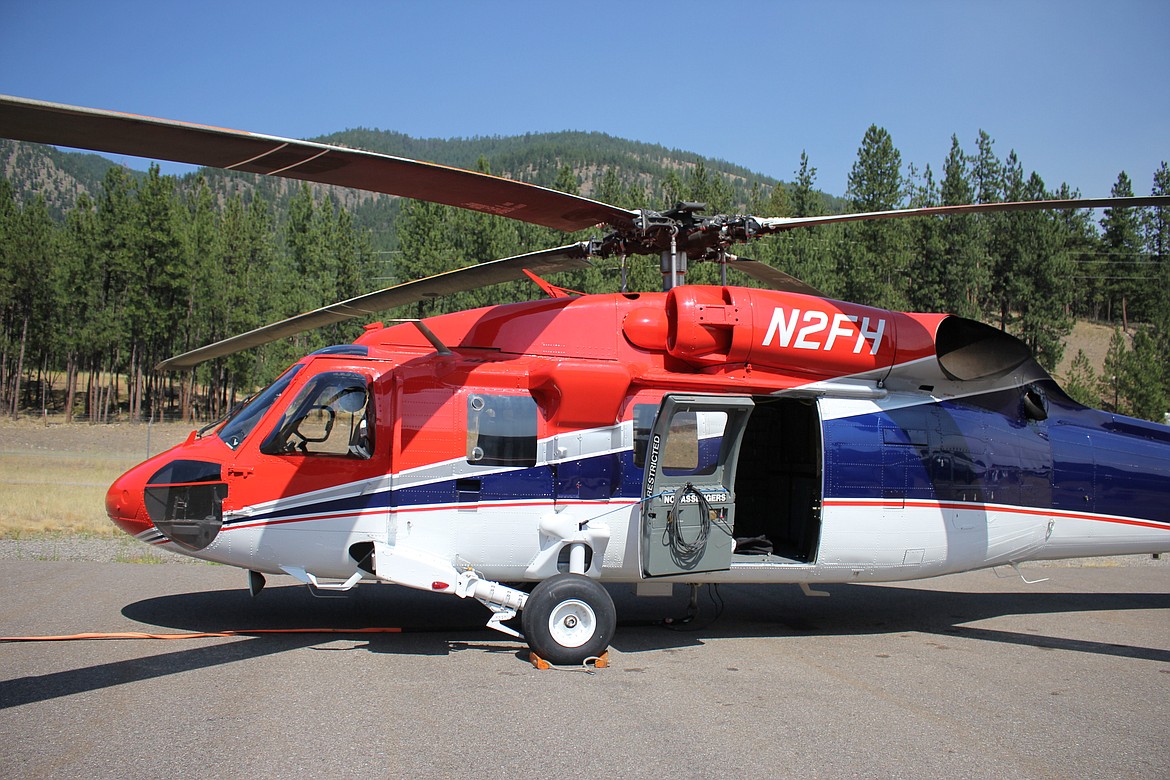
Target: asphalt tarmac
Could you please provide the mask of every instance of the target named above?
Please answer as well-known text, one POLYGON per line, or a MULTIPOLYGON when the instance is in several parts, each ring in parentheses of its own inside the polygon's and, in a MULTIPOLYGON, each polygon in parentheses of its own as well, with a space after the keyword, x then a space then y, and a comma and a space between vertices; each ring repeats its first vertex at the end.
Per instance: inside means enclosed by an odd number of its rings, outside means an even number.
POLYGON ((1028 568, 1026 574, 1051 579, 1034 585, 985 571, 907 584, 828 586, 829 598, 809 598, 793 586, 726 586, 703 592, 700 616, 689 625, 667 629, 660 621, 685 611, 685 588, 669 599, 635 599, 627 588, 614 589, 621 621, 606 670, 534 670, 521 643, 482 627, 488 611, 478 604, 386 586, 360 587, 345 600, 318 600, 288 578, 275 578, 255 600, 247 594, 245 573, 222 566, 6 560, 0 594, 0 635, 13 636, 135 631, 161 633, 258 629, 399 627, 404 634, 268 634, 227 638, 0 643, 0 777, 359 777, 364 778, 711 777, 956 777, 973 778, 1170 777, 1170 565, 1028 568))

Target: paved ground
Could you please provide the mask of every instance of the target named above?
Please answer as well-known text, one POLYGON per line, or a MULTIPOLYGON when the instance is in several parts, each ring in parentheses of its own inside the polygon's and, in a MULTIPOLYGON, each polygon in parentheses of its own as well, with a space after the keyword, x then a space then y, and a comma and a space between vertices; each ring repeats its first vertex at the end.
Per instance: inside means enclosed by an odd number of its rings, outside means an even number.
POLYGON ((536 671, 525 660, 519 643, 479 627, 487 612, 477 604, 382 586, 362 588, 346 600, 318 600, 281 577, 253 601, 240 571, 219 566, 6 560, 0 594, 0 635, 142 630, 161 632, 262 628, 396 626, 415 630, 403 634, 286 635, 170 641, 143 640, 0 644, 0 777, 453 777, 900 777, 1170 777, 1170 566, 1153 565, 1029 569, 1050 581, 1035 585, 982 572, 905 585, 829 587, 831 598, 807 598, 795 587, 721 587, 722 615, 704 594, 704 613, 689 632, 668 630, 654 621, 681 612, 685 598, 641 600, 617 591, 621 625, 608 668, 595 673, 536 671))

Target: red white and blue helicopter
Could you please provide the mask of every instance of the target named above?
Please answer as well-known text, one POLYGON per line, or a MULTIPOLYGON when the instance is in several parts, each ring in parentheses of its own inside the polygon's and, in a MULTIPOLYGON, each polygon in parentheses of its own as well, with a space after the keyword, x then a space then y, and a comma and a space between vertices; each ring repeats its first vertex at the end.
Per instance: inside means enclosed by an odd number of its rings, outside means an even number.
POLYGON ((663 212, 630 210, 504 178, 353 149, 4 96, 0 101, 0 136, 298 179, 432 201, 569 231, 608 225, 606 237, 490 262, 395 286, 301 315, 165 361, 162 368, 178 369, 304 331, 452 292, 586 265, 597 256, 658 255, 663 270, 664 292, 573 295, 539 280, 551 297, 390 324, 369 324, 355 341, 305 356, 223 422, 130 470, 110 488, 105 505, 114 524, 150 545, 248 570, 254 594, 269 574, 289 574, 317 591, 345 591, 362 582, 384 582, 481 601, 491 612, 487 625, 518 637, 515 616, 533 653, 555 664, 579 663, 604 653, 616 629, 615 606, 603 582, 633 583, 645 595, 682 583, 851 583, 907 580, 1042 559, 1170 551, 1170 428, 1084 407, 1063 392, 1018 339, 985 324, 946 314, 911 314, 829 299, 786 273, 727 253, 732 245, 784 230, 832 222, 1008 210, 1170 205, 1170 197, 983 204, 805 218, 702 216, 694 203, 663 212), (775 288, 682 285, 687 263, 718 260, 775 288))

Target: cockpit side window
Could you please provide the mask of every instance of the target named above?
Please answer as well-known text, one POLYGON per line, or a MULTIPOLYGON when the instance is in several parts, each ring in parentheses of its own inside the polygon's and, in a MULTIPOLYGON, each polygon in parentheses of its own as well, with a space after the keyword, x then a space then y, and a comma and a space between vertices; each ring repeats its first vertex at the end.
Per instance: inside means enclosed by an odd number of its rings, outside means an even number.
POLYGON ((288 407, 280 422, 261 445, 261 451, 267 454, 331 455, 367 459, 373 456, 374 437, 373 402, 368 379, 358 372, 326 372, 312 378, 288 407))

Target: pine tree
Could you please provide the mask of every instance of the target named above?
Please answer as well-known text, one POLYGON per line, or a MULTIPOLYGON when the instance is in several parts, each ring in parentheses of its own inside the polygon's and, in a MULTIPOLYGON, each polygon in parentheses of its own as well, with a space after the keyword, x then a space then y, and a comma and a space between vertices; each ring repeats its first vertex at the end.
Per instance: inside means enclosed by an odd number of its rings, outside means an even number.
MULTIPOLYGON (((244 332, 286 316, 282 296, 297 280, 287 275, 289 266, 281 254, 269 203, 256 199, 247 205, 238 195, 226 204, 214 253, 222 268, 221 314, 210 321, 220 332, 209 341, 244 332)), ((293 360, 300 356, 292 346, 277 342, 259 350, 253 350, 228 356, 209 367, 215 391, 209 394, 213 406, 208 416, 217 417, 233 406, 237 392, 247 394, 251 389, 268 383, 293 360)))
MULTIPOLYGON (((984 241, 976 217, 968 215, 955 215, 943 219, 940 227, 942 250, 941 286, 942 310, 977 319, 982 313, 990 296, 991 274, 984 241)), ((952 135, 951 148, 944 164, 944 177, 940 187, 941 205, 963 205, 975 202, 975 190, 970 178, 968 159, 963 152, 956 136, 952 135)))
MULTIPOLYGON (((755 181, 752 186, 746 205, 747 214, 762 217, 789 216, 789 207, 785 186, 780 181, 770 187, 755 181)), ((784 252, 791 247, 790 236, 769 236, 752 241, 749 247, 735 253, 792 273, 792 258, 784 252)), ((739 286, 758 287, 763 284, 750 277, 738 274, 728 282, 739 286)))
POLYGON ((1099 381, 1093 368, 1083 349, 1078 349, 1077 353, 1071 362, 1062 386, 1069 396, 1085 406, 1098 407, 1102 404, 1099 390, 1099 381))
MULTIPOLYGON (((1107 296, 1106 318, 1112 321, 1121 321, 1123 329, 1128 330, 1131 317, 1140 319, 1148 302, 1145 290, 1149 281, 1143 278, 1147 265, 1143 258, 1140 214, 1133 208, 1106 208, 1102 218, 1102 249, 1106 253, 1109 266, 1109 282, 1106 286, 1107 296)), ((1128 175, 1122 171, 1111 191, 1112 197, 1128 197, 1133 195, 1132 186, 1128 175)))
POLYGON ((792 193, 792 215, 799 217, 818 216, 824 214, 824 206, 823 199, 818 191, 814 187, 817 171, 815 167, 810 165, 808 156, 806 151, 802 151, 794 185, 792 193))
MULTIPOLYGON (((1151 291, 1150 316, 1162 336, 1170 336, 1170 207, 1155 207, 1147 210, 1144 226, 1145 249, 1152 267, 1149 272, 1153 282, 1146 282, 1151 291)), ((1152 195, 1170 195, 1170 169, 1166 162, 1162 162, 1153 179, 1152 195)))
POLYGON ((566 163, 558 169, 557 176, 553 184, 553 189, 572 195, 580 195, 580 181, 572 166, 566 163))
MULTIPOLYGON (((623 184, 616 168, 607 167, 602 176, 596 195, 596 200, 624 208, 638 208, 645 204, 637 202, 637 198, 633 197, 630 189, 623 184)), ((685 188, 680 188, 678 192, 680 196, 686 192, 685 188)))
POLYGON ((1170 397, 1164 383, 1164 357, 1158 344, 1145 328, 1137 328, 1134 333, 1132 346, 1127 345, 1127 341, 1121 329, 1115 330, 1109 346, 1103 372, 1098 382, 1103 408, 1117 413, 1162 422, 1170 406, 1170 397))
MULTIPOLYGON (((910 244, 913 282, 909 289, 908 300, 912 309, 924 311, 944 311, 947 306, 945 279, 945 246, 942 233, 942 217, 919 217, 911 220, 906 226, 905 233, 910 244)), ((932 170, 928 164, 920 175, 915 165, 910 165, 907 178, 909 199, 908 208, 920 208, 939 205, 939 190, 934 181, 932 170)))
POLYGON ((10 385, 9 381, 11 370, 10 362, 15 342, 13 330, 17 289, 14 234, 19 230, 17 220, 19 213, 14 189, 7 179, 0 179, 0 414, 4 414, 11 408, 10 385))
MULTIPOLYGON (((1035 211, 1011 214, 1022 219, 1010 221, 1014 245, 1011 255, 1018 263, 1013 272, 1024 280, 1011 286, 1017 297, 1008 303, 1015 318, 1014 330, 1031 349, 1039 362, 1051 370, 1060 362, 1064 347, 1064 339, 1072 329, 1073 322, 1069 312, 1073 295, 1073 279, 1074 265, 1068 251, 1062 246, 1059 222, 1052 212, 1035 211)), ((1033 171, 1021 191, 1021 200, 1038 200, 1050 197, 1040 177, 1033 171)))
POLYGON ((50 330, 39 325, 47 322, 52 310, 53 299, 50 286, 45 282, 53 276, 56 257, 55 236, 47 205, 39 194, 33 201, 17 211, 14 222, 5 239, 8 243, 5 260, 9 270, 9 309, 6 317, 11 370, 10 414, 16 418, 22 405, 33 405, 37 399, 23 396, 21 390, 27 390, 24 374, 33 367, 39 366, 50 348, 50 330))
POLYGON ((1115 329, 1112 335, 1101 374, 1098 379, 1098 393, 1101 399, 1103 409, 1124 414, 1128 412, 1128 403, 1124 390, 1126 380, 1128 343, 1121 329, 1115 329))
MULTIPOLYGON (((1089 210, 1058 210, 1052 215, 1056 231, 1055 239, 1066 254, 1070 269, 1069 283, 1072 289, 1066 316, 1097 319, 1101 304, 1104 299, 1100 294, 1097 277, 1101 273, 1098 268, 1099 258, 1099 238, 1089 210)), ((1067 184, 1063 184, 1054 197, 1061 199, 1071 199, 1079 196, 1067 184)))
POLYGON ((764 188, 759 181, 753 181, 746 206, 746 213, 751 215, 760 216, 775 216, 767 212, 767 199, 764 193, 764 188))
MULTIPOLYGON (((456 259, 456 247, 449 227, 455 210, 448 207, 423 201, 410 200, 404 204, 398 227, 399 251, 394 265, 397 284, 434 275, 457 267, 456 259)), ((394 316, 421 317, 455 310, 454 301, 457 296, 418 303, 407 312, 397 312, 394 316)))
MULTIPOLYGON (((667 173, 662 182, 660 188, 662 195, 660 206, 663 210, 671 208, 680 202, 686 199, 685 193, 686 189, 684 183, 675 170, 671 169, 667 173)), ((611 190, 613 186, 607 187, 603 184, 602 191, 611 190)), ((605 200, 605 198, 599 195, 600 199, 605 200)))
MULTIPOLYGON (((979 307, 977 317, 981 319, 998 316, 997 301, 991 287, 998 261, 998 252, 995 241, 1002 227, 1001 214, 983 214, 974 219, 974 232, 975 244, 984 254, 976 278, 986 280, 987 286, 979 291, 981 296, 975 300, 979 307)), ((1003 180, 1002 165, 993 151, 994 141, 982 128, 977 134, 976 151, 969 159, 970 180, 974 191, 974 203, 990 203, 1002 201, 1001 190, 1003 180)))
POLYGON ((980 130, 977 137, 976 152, 970 161, 970 170, 975 192, 975 202, 982 203, 991 203, 1001 201, 1002 167, 993 150, 994 141, 986 131, 980 130))
POLYGON ((1170 399, 1166 391, 1163 366, 1165 358, 1158 344, 1145 328, 1135 330, 1131 352, 1126 355, 1124 388, 1129 404, 1128 413, 1136 417, 1162 423, 1170 406, 1170 399))
MULTIPOLYGON (((286 316, 308 311, 331 302, 336 289, 337 261, 331 249, 331 242, 334 238, 335 203, 330 199, 317 203, 308 184, 303 182, 289 206, 286 241, 291 268, 296 277, 296 289, 286 316)), ((312 339, 317 346, 324 346, 320 339, 312 339)))
POLYGON ((100 357, 94 348, 97 337, 94 325, 100 321, 100 313, 103 303, 99 285, 94 284, 93 271, 100 266, 98 226, 95 205, 89 197, 83 194, 66 216, 59 262, 56 267, 52 287, 56 300, 53 307, 52 328, 58 335, 61 351, 64 356, 66 376, 64 409, 66 422, 73 422, 78 381, 82 369, 87 365, 91 365, 100 357), (87 316, 79 317, 77 312, 86 312, 87 316))
POLYGON ((790 205, 787 190, 782 182, 777 182, 771 189, 762 216, 769 216, 774 217, 790 215, 790 205))
MULTIPOLYGON (((829 237, 833 232, 831 228, 809 227, 784 233, 779 236, 778 264, 782 269, 830 296, 842 295, 843 291, 834 256, 829 250, 829 237)), ((819 216, 825 213, 825 206, 821 194, 815 187, 817 168, 811 165, 807 153, 802 151, 791 195, 791 214, 796 217, 819 216)))
MULTIPOLYGON (((662 281, 658 259, 639 256, 633 256, 625 259, 617 258, 618 265, 624 262, 625 289, 631 291, 651 291, 661 289, 662 281)), ((602 177, 597 194, 597 200, 624 208, 638 208, 643 205, 631 190, 622 184, 616 170, 611 167, 607 167, 602 177)), ((677 192, 665 192, 669 200, 667 205, 672 206, 680 200, 685 200, 688 196, 680 179, 675 178, 680 188, 677 192)), ((614 275, 620 279, 623 271, 619 267, 614 275)))
MULTIPOLYGON (((906 252, 905 225, 898 220, 879 220, 849 224, 847 234, 852 239, 846 245, 838 266, 844 278, 846 297, 870 305, 902 309, 907 303, 909 257, 906 252)), ((887 131, 872 124, 864 137, 848 179, 847 195, 851 212, 872 212, 898 208, 902 203, 904 182, 901 170, 901 156, 887 131)))
POLYGON ((132 336, 131 326, 133 278, 137 271, 135 223, 137 219, 137 205, 132 192, 132 182, 125 168, 114 166, 106 171, 96 213, 98 244, 97 248, 98 264, 92 269, 93 283, 100 292, 98 298, 100 304, 95 310, 96 317, 93 329, 93 360, 88 368, 90 393, 88 403, 91 422, 107 422, 119 403, 117 378, 126 368, 124 361, 129 353, 128 345, 132 336), (103 373, 114 380, 103 385, 99 380, 103 373))
MULTIPOLYGON (((1153 278, 1150 316, 1153 326, 1153 336, 1159 352, 1164 357, 1159 361, 1163 368, 1161 382, 1164 393, 1170 397, 1170 366, 1164 358, 1170 351, 1170 208, 1158 207, 1149 210, 1145 225, 1146 250, 1153 265, 1153 278)), ((1170 167, 1163 161, 1154 175, 1151 195, 1170 195, 1170 167)))
POLYGON ((158 375, 152 371, 153 364, 173 353, 176 334, 181 333, 191 291, 189 254, 184 244, 180 208, 176 195, 174 177, 162 176, 157 165, 152 165, 137 192, 131 260, 128 267, 129 325, 130 417, 136 421, 145 413, 153 415, 155 400, 161 396, 158 375))

